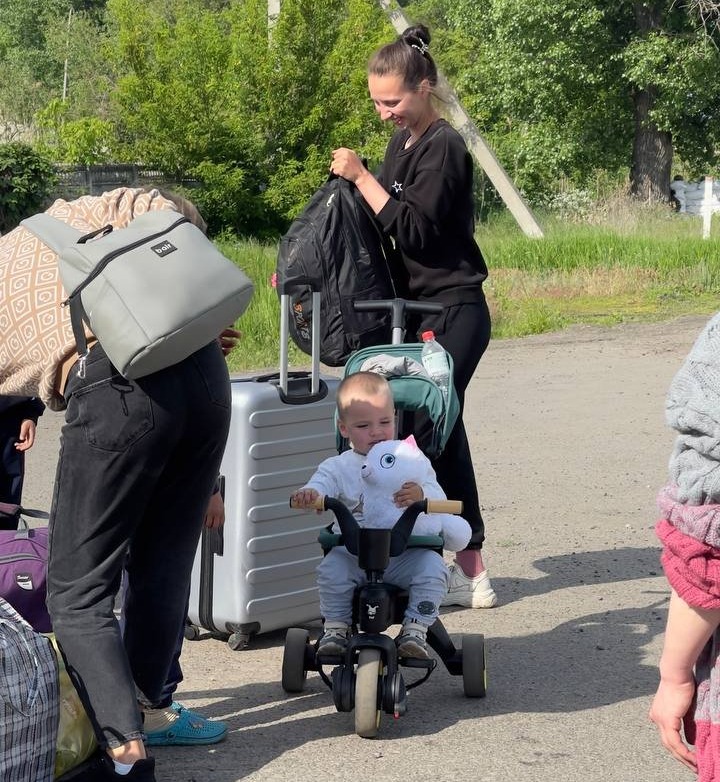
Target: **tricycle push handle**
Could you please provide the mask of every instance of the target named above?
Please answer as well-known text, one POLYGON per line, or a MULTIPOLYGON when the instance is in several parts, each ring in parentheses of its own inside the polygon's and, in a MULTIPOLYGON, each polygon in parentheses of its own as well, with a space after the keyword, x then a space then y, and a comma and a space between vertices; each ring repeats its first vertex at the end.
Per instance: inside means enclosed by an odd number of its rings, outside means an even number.
POLYGON ((354 309, 359 312, 378 311, 391 311, 392 344, 399 344, 403 342, 405 329, 405 312, 412 312, 426 314, 440 314, 443 310, 443 305, 435 302, 428 302, 410 301, 400 298, 388 299, 367 300, 354 302, 354 309))

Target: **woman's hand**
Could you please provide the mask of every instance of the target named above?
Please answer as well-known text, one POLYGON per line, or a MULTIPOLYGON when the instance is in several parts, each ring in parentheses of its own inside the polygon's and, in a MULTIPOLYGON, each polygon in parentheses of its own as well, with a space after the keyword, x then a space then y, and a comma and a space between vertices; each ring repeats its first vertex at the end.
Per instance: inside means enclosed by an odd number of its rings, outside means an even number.
POLYGON ((332 161, 330 167, 332 173, 352 182, 356 182, 367 170, 358 156, 354 151, 347 148, 340 148, 332 151, 332 161))
POLYGON ((219 342, 223 355, 227 357, 230 352, 237 346, 242 335, 240 331, 234 328, 227 328, 218 337, 219 342))
POLYGON ((221 491, 216 491, 211 497, 209 501, 205 516, 205 527, 212 529, 216 529, 222 527, 225 521, 225 508, 221 491))
POLYGON ((36 426, 34 421, 29 419, 25 419, 21 423, 18 439, 15 441, 14 446, 17 451, 23 452, 29 450, 33 445, 35 440, 36 426))

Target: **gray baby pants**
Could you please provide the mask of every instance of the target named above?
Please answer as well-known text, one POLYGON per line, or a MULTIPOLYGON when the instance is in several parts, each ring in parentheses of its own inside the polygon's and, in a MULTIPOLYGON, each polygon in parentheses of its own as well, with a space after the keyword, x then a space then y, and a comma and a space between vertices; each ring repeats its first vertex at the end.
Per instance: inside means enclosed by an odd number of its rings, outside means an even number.
MULTIPOLYGON (((443 558, 434 550, 423 548, 412 548, 391 559, 384 576, 384 581, 408 590, 409 599, 404 621, 416 622, 428 627, 437 619, 440 604, 448 589, 449 572, 443 558)), ((355 588, 366 583, 365 572, 357 565, 357 557, 349 553, 345 547, 338 546, 330 550, 317 567, 317 572, 321 614, 325 621, 335 621, 350 624, 352 619, 352 599, 355 588)))

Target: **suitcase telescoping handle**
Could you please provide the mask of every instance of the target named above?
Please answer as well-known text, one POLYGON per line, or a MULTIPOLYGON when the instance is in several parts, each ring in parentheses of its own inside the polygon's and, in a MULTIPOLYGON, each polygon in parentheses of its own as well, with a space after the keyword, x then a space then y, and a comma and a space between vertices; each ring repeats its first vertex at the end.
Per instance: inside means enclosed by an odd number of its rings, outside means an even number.
POLYGON ((310 286, 312 293, 311 348, 311 395, 318 395, 320 388, 320 319, 321 297, 320 289, 315 281, 308 277, 294 279, 292 283, 286 282, 281 286, 280 311, 280 346, 279 387, 284 395, 288 395, 289 357, 289 323, 290 307, 289 294, 292 289, 299 286, 310 286))

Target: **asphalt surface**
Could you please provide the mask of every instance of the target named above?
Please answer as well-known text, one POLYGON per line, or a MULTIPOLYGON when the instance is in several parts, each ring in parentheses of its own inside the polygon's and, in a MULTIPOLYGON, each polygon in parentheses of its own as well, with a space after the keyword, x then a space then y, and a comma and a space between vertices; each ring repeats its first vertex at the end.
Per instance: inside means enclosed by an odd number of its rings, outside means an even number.
MULTIPOLYGON (((385 714, 376 740, 361 739, 354 734, 353 715, 335 711, 330 693, 317 675, 310 673, 304 693, 288 697, 280 686, 284 631, 256 636, 245 651, 232 651, 223 640, 207 637, 185 644, 182 660, 186 676, 177 695, 187 706, 229 723, 228 739, 213 747, 156 748, 158 782, 234 782, 238 780, 366 780, 395 782, 475 780, 486 782, 673 782, 693 776, 665 754, 646 715, 655 686, 668 596, 654 533, 656 491, 664 482, 673 436, 664 424, 663 401, 669 383, 706 319, 684 318, 671 323, 606 329, 574 328, 562 333, 492 343, 467 393, 466 416, 487 527, 486 560, 500 604, 493 610, 443 609, 443 620, 451 633, 484 633, 488 648, 489 691, 485 699, 464 698, 462 680, 439 666, 428 682, 410 692, 408 714, 396 720, 385 714)), ((29 453, 24 503, 49 509, 62 415, 47 413, 40 422, 37 445, 29 453)))

